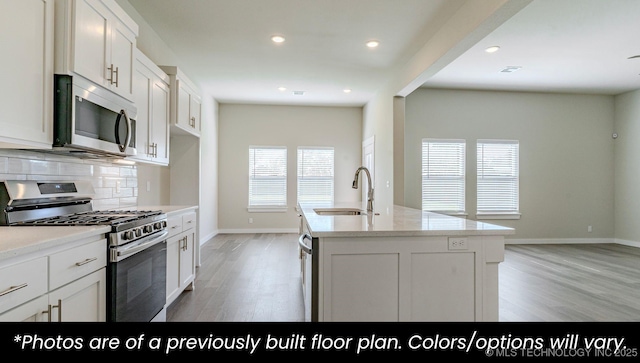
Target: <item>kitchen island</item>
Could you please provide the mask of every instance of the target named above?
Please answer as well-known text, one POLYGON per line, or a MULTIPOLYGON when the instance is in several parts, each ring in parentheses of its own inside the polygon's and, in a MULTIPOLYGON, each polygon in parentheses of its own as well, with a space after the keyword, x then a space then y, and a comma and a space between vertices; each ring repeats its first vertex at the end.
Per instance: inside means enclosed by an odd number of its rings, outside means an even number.
POLYGON ((319 207, 309 204, 299 204, 298 209, 301 215, 300 236, 302 284, 305 297, 306 320, 315 321, 498 321, 498 264, 504 260, 504 236, 514 234, 515 230, 511 228, 399 206, 384 213, 367 213, 358 202, 319 207))

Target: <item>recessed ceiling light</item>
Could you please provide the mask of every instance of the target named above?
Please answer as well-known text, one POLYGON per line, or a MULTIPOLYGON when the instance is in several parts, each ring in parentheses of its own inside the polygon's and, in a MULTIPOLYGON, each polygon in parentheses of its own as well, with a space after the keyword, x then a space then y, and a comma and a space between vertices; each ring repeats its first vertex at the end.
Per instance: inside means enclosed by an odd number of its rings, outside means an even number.
POLYGON ((277 88, 279 89, 277 90, 282 91, 286 91, 287 88, 283 86, 281 86, 277 88))
POLYGON ((285 38, 283 36, 279 35, 275 35, 271 37, 271 40, 276 43, 281 43, 285 41, 285 38))
POLYGON ((370 48, 375 48, 379 45, 379 41, 375 40, 369 40, 368 42, 367 40, 366 46, 370 48))
POLYGON ((292 94, 295 95, 304 95, 305 91, 293 91, 292 94))
POLYGON ((492 53, 496 52, 501 48, 498 46, 492 46, 487 48, 484 50, 488 53, 492 53))
POLYGON ((345 93, 350 93, 352 90, 348 88, 346 88, 342 91, 345 93))

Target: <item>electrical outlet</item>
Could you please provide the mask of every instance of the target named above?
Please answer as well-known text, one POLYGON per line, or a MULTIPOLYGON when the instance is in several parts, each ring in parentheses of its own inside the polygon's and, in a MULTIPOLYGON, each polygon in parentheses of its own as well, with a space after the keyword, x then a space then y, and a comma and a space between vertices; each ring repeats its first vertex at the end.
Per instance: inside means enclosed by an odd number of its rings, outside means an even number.
POLYGON ((468 249, 467 242, 467 238, 465 237, 450 237, 448 240, 448 249, 451 250, 464 250, 468 249))
POLYGON ((248 221, 249 224, 252 224, 253 222, 253 218, 249 218, 248 221))
POLYGON ((592 227, 590 224, 587 229, 587 232, 590 233, 592 232, 592 227))

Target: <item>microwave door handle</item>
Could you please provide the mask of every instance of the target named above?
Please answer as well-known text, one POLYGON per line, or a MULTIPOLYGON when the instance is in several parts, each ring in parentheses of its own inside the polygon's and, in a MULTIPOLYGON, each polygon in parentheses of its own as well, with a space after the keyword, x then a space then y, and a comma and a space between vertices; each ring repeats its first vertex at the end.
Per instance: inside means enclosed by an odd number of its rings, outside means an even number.
POLYGON ((126 112, 123 108, 118 115, 115 125, 115 134, 116 142, 121 152, 125 152, 125 151, 129 144, 131 140, 131 123, 129 118, 126 112), (126 123, 126 132, 125 143, 123 144, 120 143, 119 128, 120 121, 122 116, 124 116, 126 123))

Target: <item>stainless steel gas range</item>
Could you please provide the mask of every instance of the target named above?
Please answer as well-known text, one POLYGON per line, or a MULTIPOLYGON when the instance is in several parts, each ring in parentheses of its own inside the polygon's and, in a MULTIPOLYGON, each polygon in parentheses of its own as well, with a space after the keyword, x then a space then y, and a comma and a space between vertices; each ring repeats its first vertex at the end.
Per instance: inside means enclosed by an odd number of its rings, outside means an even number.
POLYGON ((166 286, 166 255, 167 215, 160 210, 93 210, 92 201, 94 190, 90 181, 52 181, 48 182, 17 180, 10 180, 0 183, 0 225, 13 226, 67 226, 107 225, 112 228, 107 234, 107 244, 104 249, 107 254, 107 321, 114 322, 136 321, 144 322, 165 320, 166 286))

